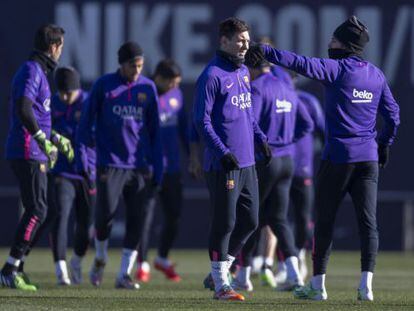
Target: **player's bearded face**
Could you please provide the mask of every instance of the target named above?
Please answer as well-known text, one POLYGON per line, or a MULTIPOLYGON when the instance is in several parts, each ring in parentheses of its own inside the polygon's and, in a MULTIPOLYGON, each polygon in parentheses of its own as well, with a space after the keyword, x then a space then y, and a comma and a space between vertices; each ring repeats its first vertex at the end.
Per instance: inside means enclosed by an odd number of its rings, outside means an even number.
POLYGON ((129 61, 122 64, 121 65, 121 73, 127 81, 132 82, 136 81, 141 73, 143 68, 144 63, 144 59, 143 57, 139 57, 129 61))
POLYGON ((63 49, 64 42, 64 38, 62 36, 61 43, 52 44, 49 51, 51 55, 51 56, 54 60, 54 61, 58 62, 62 53, 63 49))
POLYGON ((229 39, 225 37, 223 37, 222 42, 222 49, 226 52, 230 54, 239 58, 244 59, 246 53, 249 48, 250 37, 248 31, 244 31, 244 32, 237 33, 233 35, 233 37, 229 39))

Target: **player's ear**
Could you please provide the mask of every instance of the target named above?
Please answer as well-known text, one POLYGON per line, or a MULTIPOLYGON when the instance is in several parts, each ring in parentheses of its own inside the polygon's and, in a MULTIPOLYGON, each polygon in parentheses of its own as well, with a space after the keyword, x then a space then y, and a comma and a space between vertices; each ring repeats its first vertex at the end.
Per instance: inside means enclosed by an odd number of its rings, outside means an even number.
POLYGON ((223 47, 227 47, 229 40, 226 36, 221 36, 220 39, 220 46, 223 47))

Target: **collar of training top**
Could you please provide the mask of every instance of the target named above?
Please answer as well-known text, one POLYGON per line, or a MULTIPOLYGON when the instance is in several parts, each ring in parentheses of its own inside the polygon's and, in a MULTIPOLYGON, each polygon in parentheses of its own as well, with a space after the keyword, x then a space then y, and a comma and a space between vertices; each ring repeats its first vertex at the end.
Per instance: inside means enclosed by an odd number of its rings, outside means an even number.
POLYGON ((30 56, 29 59, 35 61, 39 63, 46 74, 53 72, 57 65, 57 64, 58 63, 45 53, 37 50, 34 50, 30 56))
POLYGON ((216 53, 217 56, 226 61, 231 63, 234 66, 238 68, 240 68, 244 62, 244 58, 241 58, 230 54, 226 52, 221 50, 217 50, 216 53))

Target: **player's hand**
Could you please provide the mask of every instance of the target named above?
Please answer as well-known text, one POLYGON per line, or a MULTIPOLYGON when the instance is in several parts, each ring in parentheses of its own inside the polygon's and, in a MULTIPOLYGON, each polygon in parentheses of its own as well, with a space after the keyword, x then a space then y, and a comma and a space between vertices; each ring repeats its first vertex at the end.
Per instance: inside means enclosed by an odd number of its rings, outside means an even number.
POLYGON ((52 141, 61 153, 67 158, 69 162, 72 162, 74 158, 74 151, 71 144, 70 140, 65 137, 54 131, 52 131, 52 141))
POLYGON ((378 154, 379 160, 378 158, 379 167, 381 168, 385 168, 387 165, 389 161, 389 146, 379 144, 378 147, 378 154))
POLYGON ((155 197, 161 190, 161 185, 157 182, 154 179, 148 187, 148 196, 151 197, 155 197))
POLYGON ((238 170, 240 169, 238 161, 236 157, 231 153, 226 153, 220 160, 221 164, 224 169, 224 170, 229 171, 234 170, 238 170))
POLYGON ((46 134, 43 131, 39 130, 33 137, 36 141, 39 147, 42 151, 47 157, 48 159, 48 164, 49 168, 53 168, 56 163, 58 155, 58 150, 51 141, 46 138, 46 134))
POLYGON ((83 180, 87 188, 87 191, 89 195, 95 195, 97 190, 96 187, 96 181, 92 178, 90 173, 86 171, 81 171, 80 174, 83 178, 83 180))
POLYGON ((267 142, 263 142, 260 146, 261 147, 261 151, 264 156, 265 165, 267 166, 271 163, 272 157, 272 153, 270 147, 267 142))
POLYGON ((246 65, 251 67, 255 67, 264 60, 265 60, 265 57, 261 47, 260 48, 260 44, 255 43, 251 43, 249 48, 245 56, 245 63, 246 65))
POLYGON ((200 162, 198 158, 196 157, 190 158, 188 167, 188 171, 191 177, 197 180, 200 180, 202 177, 202 170, 200 162))

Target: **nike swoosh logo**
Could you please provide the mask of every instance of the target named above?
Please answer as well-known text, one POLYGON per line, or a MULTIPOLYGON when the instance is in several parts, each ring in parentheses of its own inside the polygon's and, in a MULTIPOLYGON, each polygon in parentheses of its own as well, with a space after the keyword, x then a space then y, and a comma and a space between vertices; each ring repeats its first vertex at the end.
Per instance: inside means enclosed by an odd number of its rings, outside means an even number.
POLYGON ((226 88, 229 89, 234 85, 234 82, 228 85, 226 85, 226 88))

